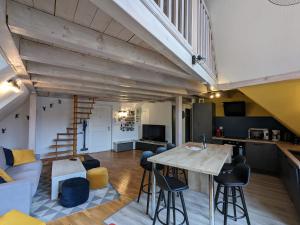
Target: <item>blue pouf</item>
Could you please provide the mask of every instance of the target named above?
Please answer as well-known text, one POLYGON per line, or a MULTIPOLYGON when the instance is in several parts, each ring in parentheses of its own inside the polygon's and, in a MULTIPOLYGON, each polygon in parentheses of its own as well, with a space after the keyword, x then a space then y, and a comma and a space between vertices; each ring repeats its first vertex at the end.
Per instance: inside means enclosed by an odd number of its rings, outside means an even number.
POLYGON ((100 161, 96 159, 91 158, 93 159, 88 159, 83 161, 82 163, 86 170, 89 170, 95 168, 100 167, 100 161))
POLYGON ((86 178, 72 178, 67 180, 63 182, 61 189, 61 193, 60 204, 65 207, 68 208, 77 206, 87 201, 89 196, 89 182, 86 178))

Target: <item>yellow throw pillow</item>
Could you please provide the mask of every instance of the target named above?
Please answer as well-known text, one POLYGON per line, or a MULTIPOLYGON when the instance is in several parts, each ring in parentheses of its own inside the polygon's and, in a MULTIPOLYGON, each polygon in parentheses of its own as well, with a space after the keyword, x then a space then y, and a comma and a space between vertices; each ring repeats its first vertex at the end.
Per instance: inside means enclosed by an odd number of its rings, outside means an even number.
POLYGON ((46 225, 45 223, 35 218, 29 216, 23 213, 16 210, 12 210, 8 212, 1 217, 0 218, 0 225, 46 225))
POLYGON ((20 165, 33 162, 36 161, 35 157, 34 152, 33 150, 25 149, 12 149, 12 153, 14 158, 14 166, 20 165))
POLYGON ((10 182, 14 180, 4 171, 4 170, 0 168, 0 177, 2 177, 6 182, 10 182))

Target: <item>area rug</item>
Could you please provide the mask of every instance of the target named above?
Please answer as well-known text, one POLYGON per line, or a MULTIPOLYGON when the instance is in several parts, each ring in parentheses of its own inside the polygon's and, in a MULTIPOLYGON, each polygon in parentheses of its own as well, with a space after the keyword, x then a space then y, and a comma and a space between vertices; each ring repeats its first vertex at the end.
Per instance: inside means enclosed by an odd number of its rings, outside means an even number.
POLYGON ((51 200, 51 185, 50 181, 48 177, 41 177, 37 192, 33 198, 33 201, 31 209, 31 214, 32 216, 41 220, 47 222, 63 217, 67 216, 74 213, 94 207, 119 198, 119 193, 115 190, 111 184, 104 188, 90 191, 89 197, 88 201, 83 204, 76 207, 70 208, 66 208, 60 205, 57 200, 51 200))

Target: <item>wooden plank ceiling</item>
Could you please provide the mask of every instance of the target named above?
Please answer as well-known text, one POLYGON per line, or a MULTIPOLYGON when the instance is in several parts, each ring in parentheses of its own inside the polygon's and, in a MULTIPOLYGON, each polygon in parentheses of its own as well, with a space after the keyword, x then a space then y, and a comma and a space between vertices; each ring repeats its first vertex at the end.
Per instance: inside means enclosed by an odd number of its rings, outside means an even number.
POLYGON ((31 79, 38 94, 43 96, 48 95, 54 96, 58 95, 65 96, 77 94, 83 96, 96 97, 100 100, 109 101, 162 101, 171 99, 178 95, 186 96, 193 95, 200 95, 207 90, 205 85, 188 74, 157 52, 133 33, 95 6, 88 0, 19 0, 13 1, 7 0, 7 21, 9 29, 13 33, 15 42, 19 48, 20 57, 24 62, 31 79))

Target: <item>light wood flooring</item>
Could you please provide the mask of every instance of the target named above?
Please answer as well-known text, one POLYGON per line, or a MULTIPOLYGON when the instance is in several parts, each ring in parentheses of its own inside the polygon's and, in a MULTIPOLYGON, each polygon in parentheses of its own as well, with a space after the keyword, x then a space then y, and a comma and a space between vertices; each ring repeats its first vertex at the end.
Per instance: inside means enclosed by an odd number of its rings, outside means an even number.
MULTIPOLYGON (((129 203, 137 197, 142 174, 142 170, 139 165, 140 151, 130 151, 119 153, 110 152, 96 153, 91 155, 101 161, 101 166, 107 167, 109 171, 110 182, 121 195, 120 200, 113 201, 97 207, 83 211, 61 219, 48 223, 48 225, 101 225, 105 219, 129 203)), ((252 174, 250 185, 245 189, 246 201, 251 198, 249 207, 256 208, 255 213, 261 214, 265 214, 266 218, 270 217, 285 218, 280 221, 288 221, 292 219, 293 223, 288 222, 285 224, 297 224, 295 217, 296 212, 289 198, 286 190, 279 178, 265 175, 256 174, 252 174)), ((50 167, 48 164, 45 169, 47 173, 50 171, 50 167)), ((296 220, 298 220, 300 225, 299 216, 296 220)))

